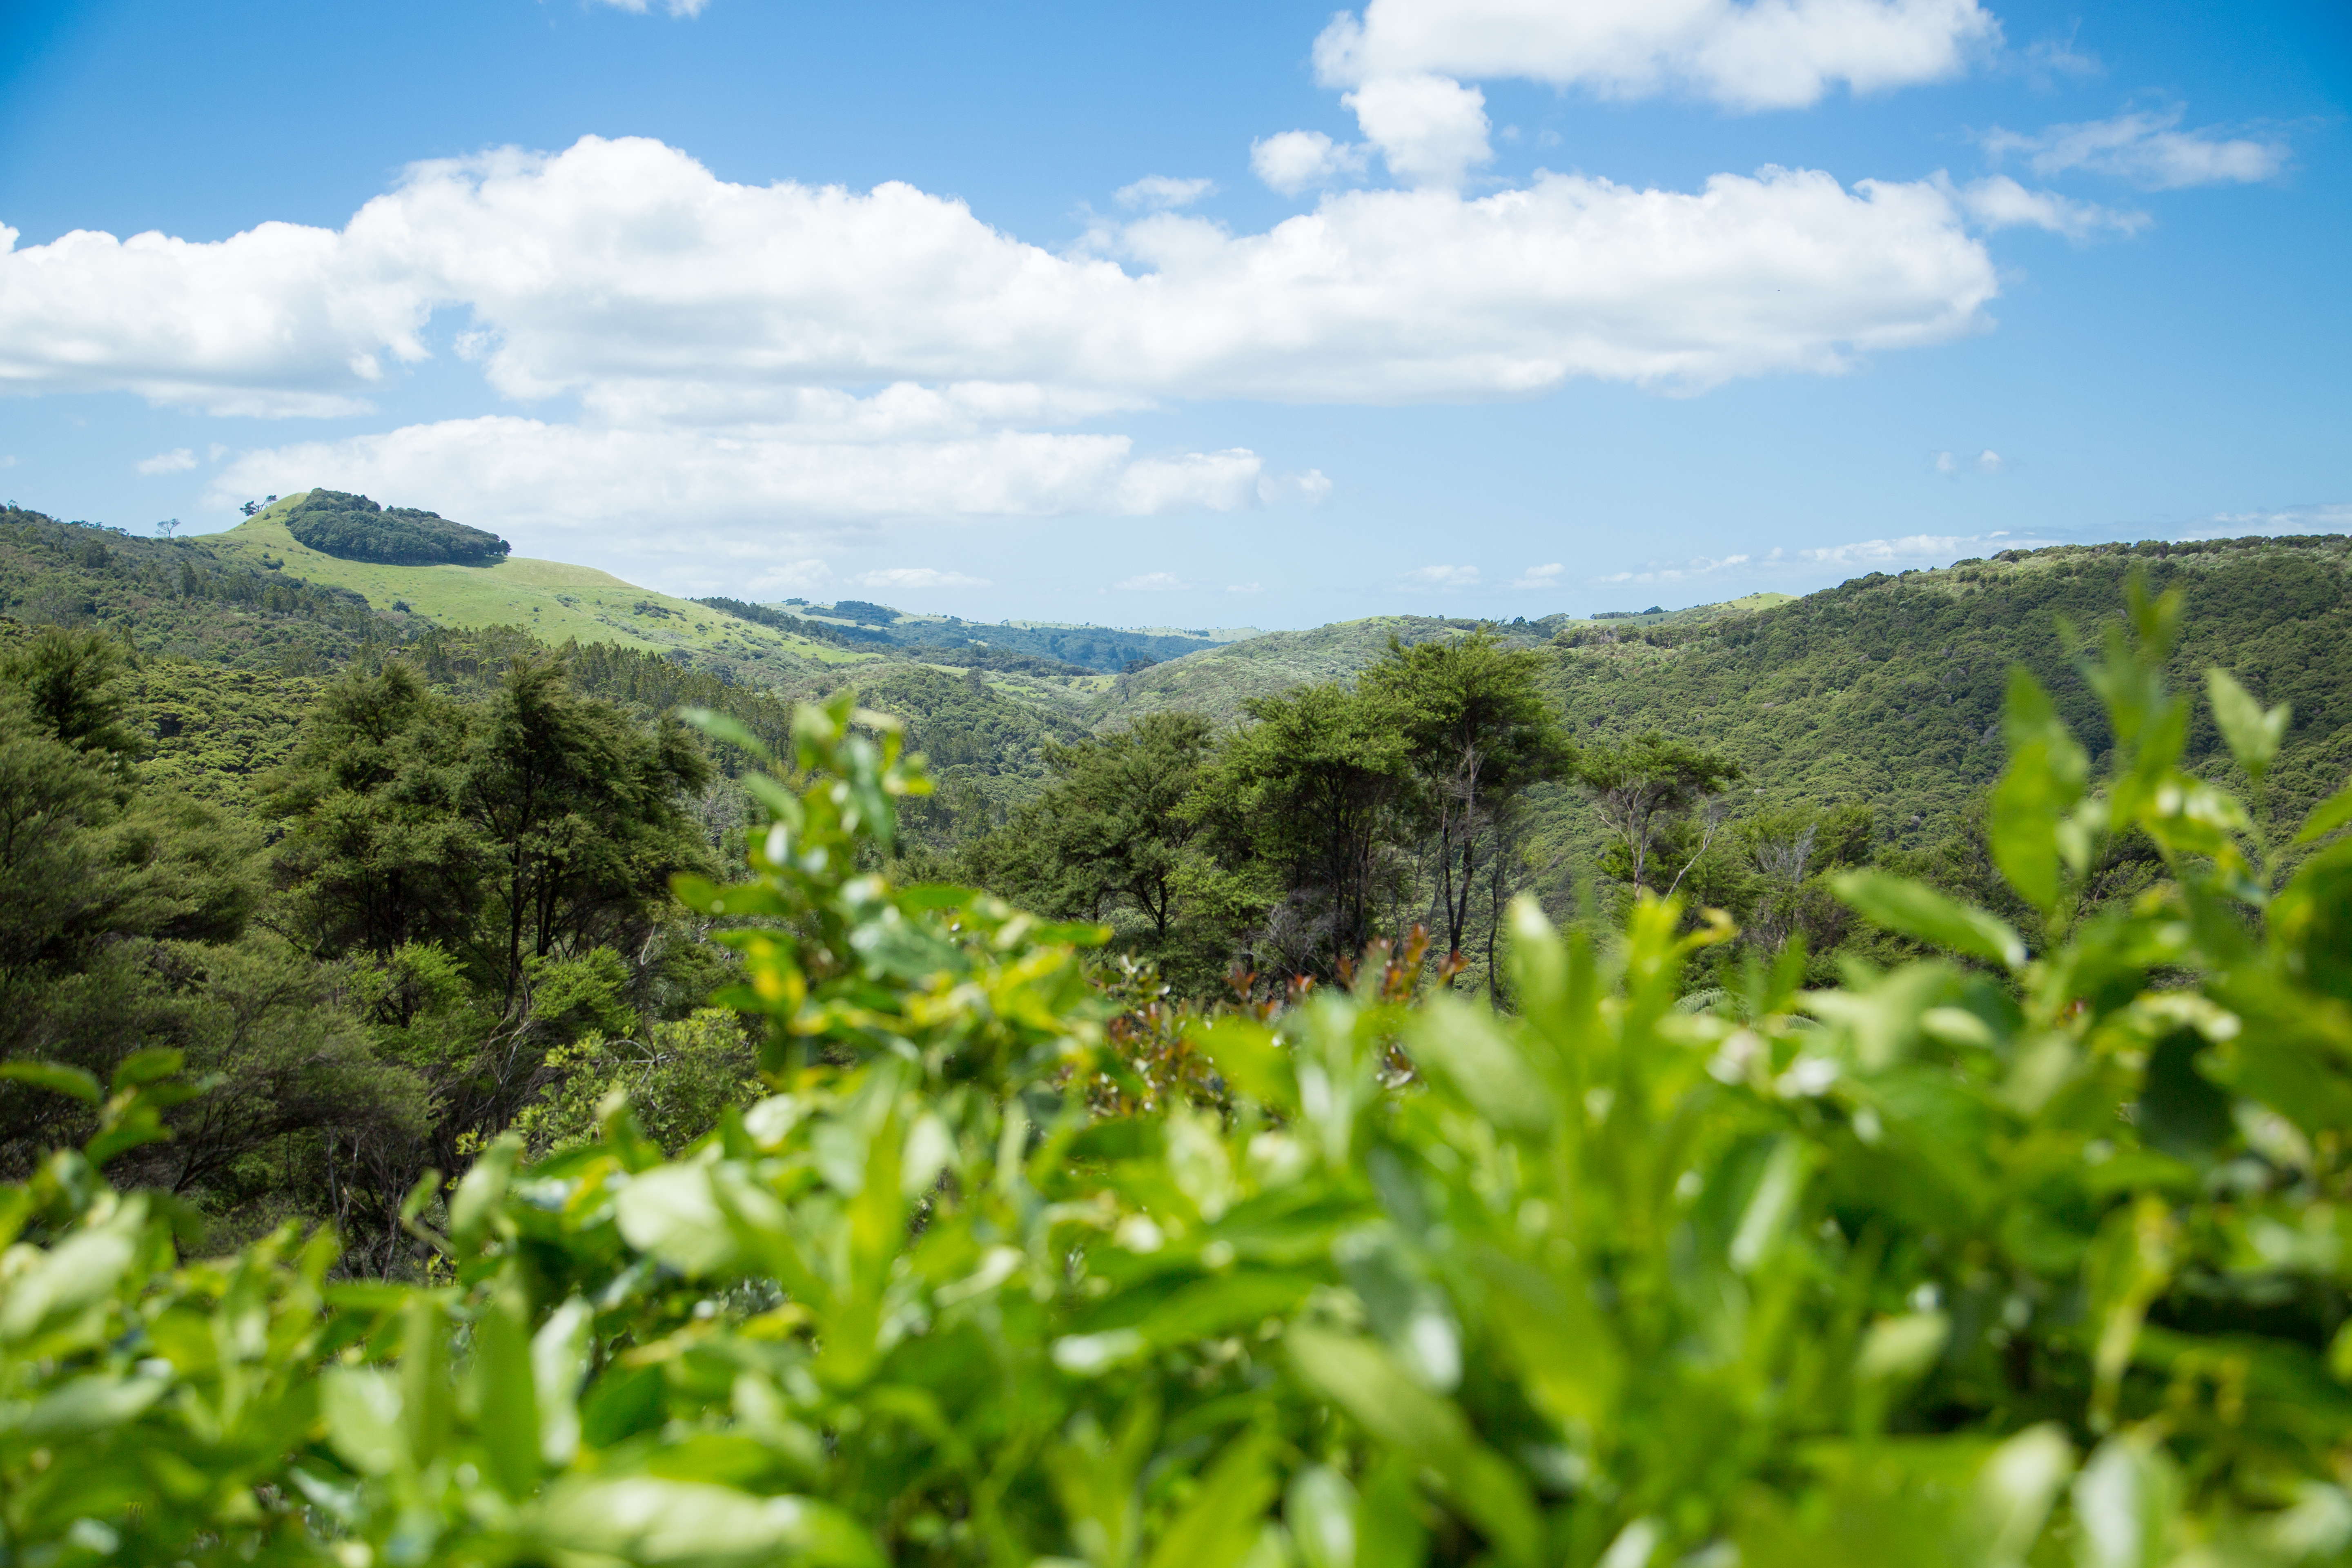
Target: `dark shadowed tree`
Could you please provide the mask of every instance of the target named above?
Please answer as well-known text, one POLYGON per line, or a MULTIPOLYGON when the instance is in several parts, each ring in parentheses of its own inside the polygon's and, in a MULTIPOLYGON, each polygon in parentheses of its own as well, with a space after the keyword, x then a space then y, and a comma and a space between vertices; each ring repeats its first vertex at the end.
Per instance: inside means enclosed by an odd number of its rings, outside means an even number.
POLYGON ((1273 873, 1286 892, 1270 922, 1276 958, 1327 973, 1358 954, 1373 934, 1373 915, 1380 896, 1403 868, 1394 848, 1407 835, 1414 789, 1413 748, 1406 731, 1409 715, 1382 691, 1356 692, 1333 682, 1253 699, 1244 705, 1252 723, 1229 737, 1206 767, 1192 806, 1218 858, 1230 868, 1255 864, 1273 873))

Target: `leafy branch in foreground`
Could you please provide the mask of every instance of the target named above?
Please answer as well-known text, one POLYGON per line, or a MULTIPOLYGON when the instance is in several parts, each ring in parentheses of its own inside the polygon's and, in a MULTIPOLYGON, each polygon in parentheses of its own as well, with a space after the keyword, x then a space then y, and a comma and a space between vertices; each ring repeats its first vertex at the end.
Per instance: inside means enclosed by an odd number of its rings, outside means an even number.
MULTIPOLYGON (((680 883, 689 903, 738 917, 771 1093, 671 1161, 610 1100, 598 1140, 526 1166, 513 1140, 493 1144, 443 1204, 420 1186, 409 1215, 445 1253, 425 1287, 326 1284, 331 1241, 284 1232, 231 1259, 178 1262, 164 1201, 107 1190, 89 1154, 61 1153, 0 1201, 0 1523, 12 1563, 1090 1563, 1102 1568, 1389 1568, 1392 1565, 2341 1563, 2351 1542, 2347 1126, 2352 1115, 2352 841, 2323 842, 2282 885, 2231 800, 2179 769, 2186 706, 2157 679, 2173 607, 2143 602, 2096 671, 2118 742, 2100 789, 2021 682, 1994 835, 2003 868, 2057 934, 2039 952, 1996 917, 1882 874, 1840 883, 1863 914, 1949 953, 1806 992, 1800 940, 1711 1010, 1680 1005, 1685 962, 1729 929, 1644 896, 1611 948, 1558 936, 1527 901, 1512 910, 1515 1019, 1441 994, 1410 1005, 1367 964, 1360 990, 1319 989, 1272 1021, 1231 1016, 1196 1029, 1223 1101, 1095 1092, 1134 1075, 1078 966, 1090 929, 1046 925, 965 889, 897 887, 865 868, 922 778, 842 704, 801 711, 742 884, 680 883), (2099 836, 2128 832, 2157 845, 2169 879, 2129 904, 2065 918, 2099 836)), ((2352 819, 2351 791, 2306 825, 2315 842, 2352 819)))

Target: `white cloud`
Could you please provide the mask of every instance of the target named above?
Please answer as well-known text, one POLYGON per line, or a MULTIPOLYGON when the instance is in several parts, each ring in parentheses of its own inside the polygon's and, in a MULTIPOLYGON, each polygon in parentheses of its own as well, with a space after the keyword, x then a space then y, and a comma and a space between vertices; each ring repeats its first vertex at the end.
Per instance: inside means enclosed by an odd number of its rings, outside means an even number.
MULTIPOLYGON (((1965 546, 1992 543, 1994 548, 2013 548, 2021 542, 2006 532, 1984 536, 1941 536, 1919 534, 1893 539, 1875 539, 1790 552, 1797 562, 1842 569, 1866 567, 1875 570, 1893 565, 1939 565, 1963 557, 1965 546)), ((1776 559, 1784 552, 1775 551, 1776 559)))
MULTIPOLYGON (((746 581, 729 589, 730 595, 740 588, 757 597, 812 596, 824 599, 833 592, 837 579, 830 565, 822 559, 811 558, 774 563, 754 570, 746 581)), ((714 582, 695 584, 708 594, 719 585, 714 582)))
POLYGON ((1154 174, 1146 176, 1117 191, 1114 197, 1121 206, 1150 211, 1172 210, 1189 205, 1219 189, 1214 182, 1206 178, 1181 178, 1154 174))
POLYGON ((1483 93, 1441 76, 1414 74, 1372 78, 1341 99, 1356 114, 1368 142, 1380 150, 1392 174, 1409 185, 1459 187, 1471 170, 1492 159, 1483 93))
POLYGON ((1987 150, 1996 157, 2021 154, 2035 173, 2045 175, 2078 169, 2121 178, 2157 190, 2211 184, 2257 182, 2273 177, 2284 165, 2290 151, 2283 142, 2222 137, 2216 130, 2178 131, 2186 110, 2177 107, 2167 112, 2130 112, 2104 121, 2053 126, 2032 136, 1996 129, 1983 139, 1987 150))
POLYGON ((551 158, 513 153, 421 165, 339 233, 273 224, 215 244, 87 235, 0 253, 0 388, 20 392, 118 389, 224 412, 350 412, 391 357, 422 356, 421 325, 436 306, 469 309, 479 362, 495 389, 521 400, 575 394, 594 421, 705 425, 792 418, 795 405, 854 405, 844 386, 896 383, 1102 408, 1167 396, 1386 402, 1532 395, 1580 375, 1697 388, 1737 375, 1843 370, 1860 352, 1939 342, 1979 330, 1996 272, 1950 195, 1930 183, 1843 184, 1822 173, 1769 168, 1681 193, 1559 174, 1473 201, 1439 189, 1344 193, 1262 234, 1238 235, 1167 212, 1112 231, 1122 258, 1054 255, 982 225, 962 204, 892 184, 862 195, 834 187, 731 185, 660 142, 589 139, 551 158))
POLYGON ((1514 590, 1547 590, 1559 586, 1564 571, 1564 563, 1554 563, 1527 567, 1510 585, 1514 590))
POLYGON ((1939 450, 1933 455, 1932 465, 1937 473, 1952 477, 1969 471, 1989 475, 2001 472, 2006 467, 2005 460, 1995 451, 1988 448, 1979 451, 1974 458, 1966 458, 1948 450, 1939 450))
POLYGON ((1243 594, 1255 594, 1264 591, 1261 582, 1252 582, 1228 584, 1224 591, 1229 593, 1243 594))
POLYGON ((1480 574, 1478 567, 1468 565, 1434 564, 1416 568, 1402 574, 1402 580, 1412 585, 1445 590, 1465 588, 1477 585, 1480 574))
MULTIPOLYGON (((352 414, 394 366, 427 357, 433 313, 457 311, 457 353, 509 399, 576 398, 573 424, 503 414, 244 452, 225 463, 215 501, 325 483, 423 504, 548 548, 592 533, 652 561, 686 547, 682 515, 764 563, 779 532, 926 518, 1155 512, 1318 502, 1332 487, 1319 471, 1276 476, 1249 450, 1137 455, 1126 436, 1066 428, 1180 398, 1387 403, 1532 396, 1581 376, 1696 391, 1736 376, 1844 371, 1867 353, 1949 342, 1982 329, 1997 274, 1957 195, 1937 182, 1843 184, 1821 172, 1769 168, 1678 192, 1553 174, 1472 200, 1447 187, 1342 192, 1262 233, 1241 233, 1169 209, 1104 226, 1067 255, 1019 242, 955 202, 894 183, 872 190, 730 184, 659 142, 588 138, 553 156, 509 152, 418 165, 337 231, 272 223, 217 243, 79 233, 26 248, 0 227, 0 393, 124 391, 221 414, 352 414)), ((1476 150, 1424 132, 1382 131, 1400 166, 1444 174, 1476 150)))
POLYGON ((1175 574, 1165 571, 1160 571, 1131 576, 1112 584, 1115 589, 1125 591, 1162 592, 1187 589, 1191 585, 1175 574))
POLYGON ((1641 571, 1626 570, 1590 579, 1596 584, 1681 583, 1738 568, 1749 563, 1752 557, 1745 552, 1719 558, 1696 557, 1683 563, 1669 564, 1654 563, 1641 571))
POLYGON ((1999 42, 2000 24, 1974 0, 1578 0, 1573 4, 1544 4, 1538 0, 1370 0, 1360 16, 1340 13, 1316 41, 1314 59, 1325 82, 1347 87, 1383 77, 1424 73, 1485 79, 1523 79, 1589 89, 1605 97, 1635 98, 1668 91, 1694 93, 1739 109, 1797 108, 1818 101, 1836 82, 1864 92, 1944 79, 1964 70, 1971 53, 1999 42))
MULTIPOLYGON (((709 0, 662 0, 660 8, 673 17, 691 18, 697 16, 705 9, 709 0)), ((601 3, 637 15, 645 15, 654 8, 648 0, 601 0, 601 3)))
POLYGON ((190 448, 181 447, 165 451, 138 461, 133 466, 136 472, 142 475, 152 476, 185 471, 196 468, 197 460, 190 448))
POLYGON ((156 402, 191 405, 218 415, 332 416, 365 409, 363 391, 382 376, 381 354, 412 362, 425 356, 417 334, 426 313, 417 288, 382 270, 352 242, 350 234, 272 222, 215 243, 188 242, 149 232, 125 239, 78 229, 45 245, 17 250, 18 231, 0 224, 0 392, 129 390, 156 402))
POLYGON ((224 468, 208 500, 226 506, 240 496, 321 485, 385 497, 425 499, 444 515, 549 540, 583 535, 636 547, 692 551, 713 535, 771 533, 780 526, 1097 512, 1135 516, 1194 507, 1224 511, 1257 505, 1262 462, 1247 450, 1137 459, 1125 436, 1002 432, 961 440, 851 442, 804 438, 791 427, 719 430, 597 428, 496 416, 401 427, 388 433, 245 452, 224 468), (662 519, 693 517, 692 532, 665 533, 662 519))
POLYGON ((1328 496, 1333 487, 1332 481, 1318 469, 1311 468, 1298 473, 1265 475, 1257 480, 1256 491, 1261 503, 1267 506, 1300 505, 1309 507, 1319 506, 1328 496))
POLYGON ((875 570, 860 574, 852 580, 856 585, 870 590, 917 590, 944 588, 983 588, 992 585, 989 580, 975 578, 961 573, 927 568, 898 567, 875 570))
POLYGON ((18 459, 15 455, 0 456, 0 470, 16 466, 18 459))
POLYGON ((1331 184, 1365 172, 1370 149, 1357 144, 1338 143, 1325 132, 1298 130, 1277 133, 1252 142, 1251 160, 1253 172, 1269 187, 1285 195, 1295 195, 1307 189, 1331 184))
POLYGON ((2014 226, 2040 227, 2079 241, 2104 230, 2130 236, 2150 221, 2145 213, 2119 210, 2074 200, 2049 191, 2029 190, 2007 175, 1992 175, 1953 189, 1954 199, 1969 216, 1983 227, 1993 229, 2014 226))

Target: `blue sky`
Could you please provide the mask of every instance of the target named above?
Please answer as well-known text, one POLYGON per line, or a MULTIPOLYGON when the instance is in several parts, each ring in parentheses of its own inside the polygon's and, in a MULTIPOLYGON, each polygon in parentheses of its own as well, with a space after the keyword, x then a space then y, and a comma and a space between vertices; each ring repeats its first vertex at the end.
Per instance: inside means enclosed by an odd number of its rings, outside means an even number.
POLYGON ((2342 5, 2037 6, 1961 0, 1789 0, 1771 26, 1742 0, 1377 0, 1357 6, 805 6, 734 0, 635 11, 587 0, 191 6, 141 1, 0 9, 0 494, 68 518, 226 528, 241 499, 325 482, 498 529, 525 553, 588 562, 674 592, 867 596, 913 608, 1139 624, 1294 626, 1394 609, 1502 616, 1696 603, 2052 540, 2352 529, 2350 21, 2342 5))

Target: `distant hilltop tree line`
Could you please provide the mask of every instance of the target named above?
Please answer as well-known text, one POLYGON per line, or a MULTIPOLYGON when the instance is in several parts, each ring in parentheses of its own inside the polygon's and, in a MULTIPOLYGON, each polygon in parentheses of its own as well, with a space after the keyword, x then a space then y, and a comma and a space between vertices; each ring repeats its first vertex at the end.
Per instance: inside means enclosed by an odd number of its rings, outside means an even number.
POLYGON ((337 558, 400 565, 454 563, 471 566, 493 564, 509 555, 510 544, 494 533, 449 521, 432 511, 410 508, 384 508, 366 496, 316 489, 293 504, 284 518, 289 532, 305 546, 337 558))

